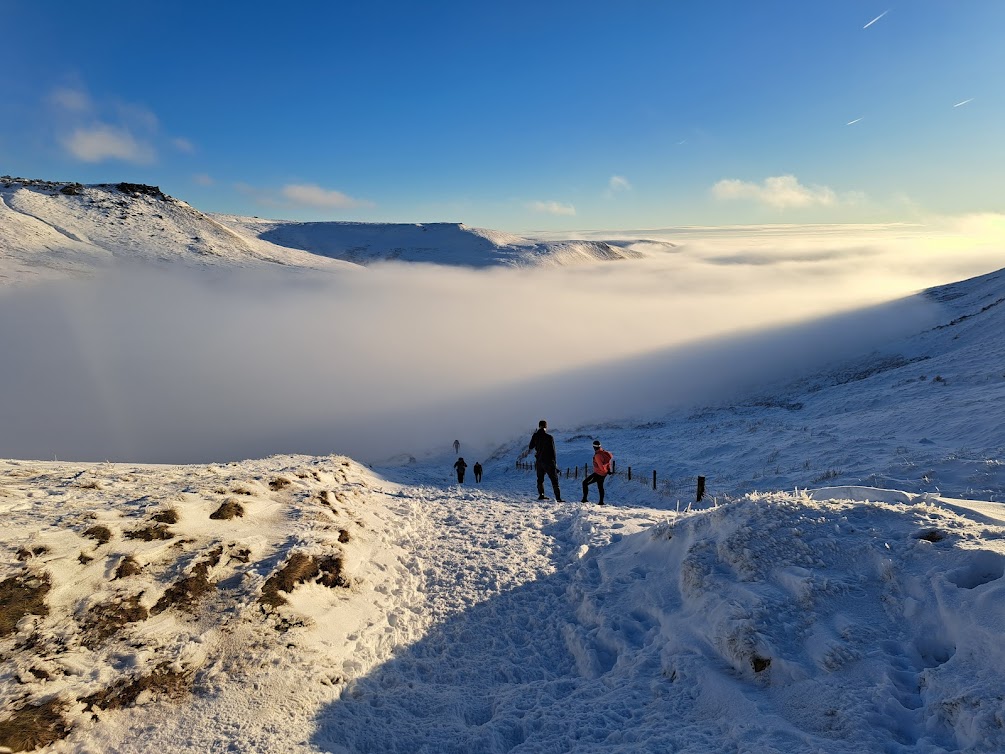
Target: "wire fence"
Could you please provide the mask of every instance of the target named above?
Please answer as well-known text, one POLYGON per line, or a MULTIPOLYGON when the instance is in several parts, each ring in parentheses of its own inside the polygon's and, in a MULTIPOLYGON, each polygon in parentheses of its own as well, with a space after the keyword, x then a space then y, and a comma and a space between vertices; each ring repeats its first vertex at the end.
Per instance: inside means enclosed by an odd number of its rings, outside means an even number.
MULTIPOLYGON (((629 466, 625 469, 619 469, 615 463, 610 475, 626 482, 636 483, 649 489, 661 497, 673 500, 698 502, 724 497, 713 493, 705 476, 672 475, 659 475, 656 470, 641 473, 629 466)), ((581 466, 569 467, 558 471, 559 476, 569 479, 585 479, 591 472, 589 463, 581 466)), ((519 459, 515 462, 517 470, 534 471, 536 467, 533 461, 519 459)))

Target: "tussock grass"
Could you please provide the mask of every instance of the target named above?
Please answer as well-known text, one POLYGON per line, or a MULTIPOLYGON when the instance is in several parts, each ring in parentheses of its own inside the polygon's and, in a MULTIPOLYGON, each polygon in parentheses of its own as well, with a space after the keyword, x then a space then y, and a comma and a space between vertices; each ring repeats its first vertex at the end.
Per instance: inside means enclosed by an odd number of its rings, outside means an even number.
POLYGON ((25 572, 19 575, 8 578, 0 582, 0 637, 14 633, 17 625, 26 615, 47 616, 49 611, 44 599, 52 587, 47 574, 35 575, 25 572))

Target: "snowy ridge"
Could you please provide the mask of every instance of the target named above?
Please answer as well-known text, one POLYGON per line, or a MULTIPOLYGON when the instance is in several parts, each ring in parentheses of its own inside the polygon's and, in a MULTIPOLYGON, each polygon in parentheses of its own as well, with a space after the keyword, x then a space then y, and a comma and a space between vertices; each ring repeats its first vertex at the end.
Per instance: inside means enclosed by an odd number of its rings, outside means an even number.
POLYGON ((497 265, 513 267, 574 265, 633 259, 675 248, 667 241, 611 240, 537 241, 498 231, 471 228, 459 223, 416 224, 282 221, 222 215, 207 215, 154 187, 127 183, 86 185, 0 176, 0 284, 75 276, 120 263, 179 264, 195 267, 257 267, 274 265, 321 270, 337 270, 385 261, 421 262, 479 268, 497 265))
POLYGON ((661 241, 617 241, 583 240, 538 241, 492 230, 471 228, 460 223, 395 224, 385 223, 317 222, 276 221, 234 216, 215 215, 220 222, 241 232, 275 244, 364 265, 387 261, 420 262, 480 268, 498 265, 512 267, 554 267, 643 258, 647 254, 664 252, 675 247, 672 243, 661 241))
POLYGON ((84 273, 119 263, 176 263, 199 267, 229 266, 250 267, 278 265, 323 270, 351 269, 350 265, 275 245, 241 234, 154 187, 128 183, 87 185, 1 177, 0 182, 0 282, 12 283, 49 279, 84 273))

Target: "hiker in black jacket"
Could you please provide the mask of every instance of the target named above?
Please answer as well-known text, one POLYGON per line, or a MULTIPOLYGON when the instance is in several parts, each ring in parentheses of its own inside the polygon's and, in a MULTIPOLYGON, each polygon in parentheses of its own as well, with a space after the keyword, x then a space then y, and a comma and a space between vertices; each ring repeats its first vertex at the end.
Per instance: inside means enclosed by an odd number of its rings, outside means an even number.
POLYGON ((459 484, 463 484, 466 469, 467 465, 463 458, 464 457, 459 457, 453 466, 456 471, 457 475, 457 480, 459 484))
POLYGON ((557 472, 557 456, 554 438, 547 431, 547 424, 546 420, 540 420, 538 430, 533 434, 527 450, 533 450, 536 455, 535 467, 537 479, 538 499, 543 501, 548 499, 544 493, 544 479, 546 475, 550 478, 556 501, 562 502, 557 472))

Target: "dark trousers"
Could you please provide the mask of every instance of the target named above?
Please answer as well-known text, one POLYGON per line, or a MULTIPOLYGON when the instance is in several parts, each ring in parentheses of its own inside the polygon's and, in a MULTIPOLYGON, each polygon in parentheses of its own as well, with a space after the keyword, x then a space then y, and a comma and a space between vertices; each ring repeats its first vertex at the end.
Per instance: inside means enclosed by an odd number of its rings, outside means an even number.
POLYGON ((537 479, 537 489, 540 497, 545 496, 544 485, 544 479, 546 475, 549 476, 556 500, 561 500, 561 496, 558 479, 556 465, 554 462, 545 462, 537 461, 535 464, 537 479))
POLYGON ((588 485, 592 483, 596 483, 599 495, 599 503, 603 505, 605 493, 604 488, 605 475, 601 475, 594 473, 584 479, 583 484, 583 502, 587 501, 588 497, 588 485))
POLYGON ((457 469, 457 475, 458 483, 463 483, 465 474, 465 470, 463 469, 457 469))
POLYGON ((476 470, 474 473, 476 483, 481 483, 482 473, 480 470, 476 470))

